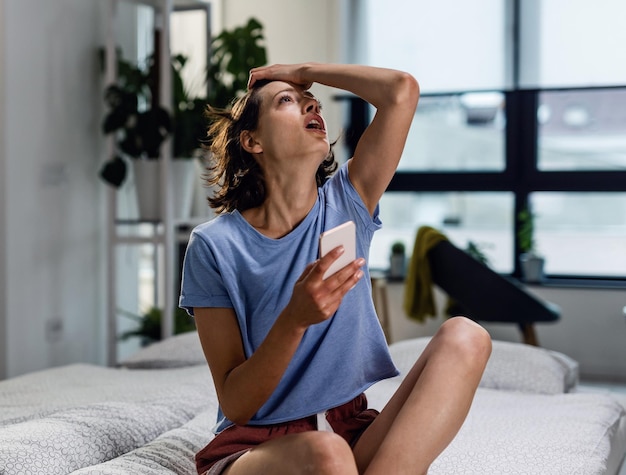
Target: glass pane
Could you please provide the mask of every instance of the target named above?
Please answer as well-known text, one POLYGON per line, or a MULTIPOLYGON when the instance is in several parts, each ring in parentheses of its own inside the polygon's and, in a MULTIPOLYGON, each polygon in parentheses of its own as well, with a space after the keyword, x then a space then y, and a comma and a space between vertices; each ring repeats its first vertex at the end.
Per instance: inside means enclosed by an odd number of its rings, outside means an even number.
POLYGON ((535 218, 535 238, 538 250, 546 259, 545 269, 548 274, 603 276, 626 276, 626 193, 571 193, 544 192, 531 194, 531 203, 535 218))
POLYGON ((504 94, 495 92, 425 97, 421 97, 402 158, 398 170, 403 171, 502 171, 505 167, 504 94))
POLYGON ((441 231, 458 247, 465 249, 470 241, 477 245, 488 258, 490 266, 499 272, 508 273, 512 272, 513 255, 513 194, 500 192, 481 193, 456 193, 452 192, 438 193, 386 192, 380 202, 380 210, 383 228, 375 233, 370 254, 369 266, 374 269, 386 270, 389 266, 389 255, 392 244, 398 241, 404 242, 408 258, 412 252, 417 231, 420 226, 431 226, 441 231))
POLYGON ((600 90, 544 92, 539 95, 538 119, 539 123, 538 140, 538 166, 540 170, 626 170, 626 89, 605 89, 600 90))
POLYGON ((206 97, 207 90, 206 71, 208 60, 208 25, 207 10, 201 7, 198 9, 174 11, 171 16, 171 49, 172 55, 182 54, 188 59, 181 73, 182 79, 189 97, 206 97))
POLYGON ((520 82, 522 87, 551 87, 617 85, 626 83, 626 62, 620 46, 626 44, 626 29, 623 22, 626 17, 626 3, 622 0, 525 0, 519 2, 521 11, 520 82))
POLYGON ((474 90, 504 89, 509 86, 507 72, 511 55, 507 54, 507 49, 510 44, 507 37, 511 30, 507 30, 507 0, 482 0, 478 2, 470 2, 463 0, 441 0, 437 1, 419 0, 368 0, 365 4, 366 11, 362 39, 356 47, 364 50, 355 53, 359 59, 363 58, 369 64, 406 70, 418 78, 423 93, 474 90))

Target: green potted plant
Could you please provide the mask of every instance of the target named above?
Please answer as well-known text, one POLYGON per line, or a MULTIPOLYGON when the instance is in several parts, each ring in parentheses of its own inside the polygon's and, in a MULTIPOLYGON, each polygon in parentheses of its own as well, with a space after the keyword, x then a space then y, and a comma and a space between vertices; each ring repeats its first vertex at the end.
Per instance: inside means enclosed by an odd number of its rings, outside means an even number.
POLYGON ((250 69, 267 64, 266 48, 264 44, 263 27, 261 23, 254 18, 250 18, 244 26, 236 27, 231 30, 224 30, 211 41, 211 55, 209 65, 207 69, 207 79, 209 87, 209 93, 207 99, 208 103, 215 107, 222 108, 227 107, 235 96, 246 91, 250 69))
POLYGON ((192 97, 185 86, 182 74, 188 59, 185 55, 179 54, 172 57, 173 111, 172 147, 173 159, 170 168, 174 190, 173 202, 174 214, 176 218, 186 219, 191 213, 195 189, 200 181, 197 163, 201 156, 201 143, 206 134, 207 125, 204 115, 207 103, 207 97, 192 97))
MULTIPOLYGON (((130 338, 135 337, 141 338, 142 347, 161 339, 161 330, 162 310, 156 307, 151 307, 146 313, 140 316, 129 312, 122 312, 125 316, 137 322, 138 324, 137 328, 122 333, 119 338, 122 342, 130 338)), ((196 330, 194 320, 182 308, 176 308, 174 318, 175 316, 173 333, 178 334, 196 330)))
POLYGON ((191 97, 182 80, 182 71, 188 59, 183 55, 177 55, 172 58, 173 72, 173 96, 174 100, 173 121, 173 154, 175 158, 193 157, 198 155, 206 136, 207 125, 205 114, 207 104, 221 108, 228 106, 232 99, 246 90, 250 69, 263 65, 268 61, 264 44, 263 27, 256 19, 250 18, 246 25, 223 31, 211 41, 211 52, 205 78, 209 89, 206 97, 191 97))
MULTIPOLYGON (((267 64, 266 48, 264 44, 263 27, 256 19, 250 18, 246 24, 229 30, 224 30, 211 40, 211 54, 206 73, 208 92, 205 103, 218 108, 225 108, 230 105, 233 99, 246 91, 250 69, 267 64)), ((197 186, 194 201, 195 214, 201 216, 208 212, 207 195, 211 192, 203 187, 197 186)), ((200 109, 195 104, 192 108, 194 121, 199 118, 204 121, 205 104, 201 107, 202 116, 197 113, 200 109)), ((199 168, 198 174, 202 174, 206 165, 202 159, 194 161, 199 168)), ((206 125, 203 121, 202 137, 206 146, 210 145, 206 132, 206 125)), ((181 131, 189 131, 192 127, 181 127, 181 131)), ((176 135, 179 129, 178 120, 174 130, 176 135)))
MULTIPOLYGON (((187 61, 185 55, 176 55, 171 58, 173 107, 171 115, 159 105, 157 89, 158 66, 153 56, 148 57, 144 65, 137 64, 124 60, 118 52, 118 81, 106 88, 105 96, 108 112, 101 126, 105 134, 116 134, 116 151, 99 172, 102 179, 113 186, 120 187, 125 180, 127 173, 126 158, 131 160, 135 169, 135 180, 152 176, 151 183, 158 179, 158 168, 154 162, 159 159, 162 142, 172 133, 174 165, 172 169, 174 176, 186 176, 186 182, 177 186, 177 190, 192 190, 196 172, 194 164, 176 166, 182 160, 200 156, 201 143, 206 137, 206 123, 204 115, 207 103, 219 107, 226 107, 231 99, 246 89, 250 68, 266 64, 266 51, 263 41, 263 26, 252 17, 246 25, 223 31, 211 41, 211 55, 207 69, 208 93, 206 97, 191 97, 183 83, 181 73, 187 61)), ((185 217, 191 207, 191 197, 174 207, 177 217, 185 217)), ((159 219, 159 209, 154 209, 142 215, 143 219, 159 219)), ((153 204, 159 202, 157 194, 139 202, 153 204)), ((158 192, 159 187, 149 183, 144 189, 158 192)))
POLYGON ((517 234, 520 251, 520 263, 523 281, 534 283, 538 283, 544 281, 544 271, 545 259, 537 252, 534 234, 535 229, 534 222, 535 216, 529 207, 526 207, 518 213, 518 234, 517 234))
POLYGON ((116 187, 122 186, 127 174, 126 163, 122 157, 146 161, 158 160, 161 152, 161 146, 172 130, 172 119, 168 111, 159 105, 156 87, 156 65, 152 56, 148 58, 145 65, 135 64, 122 58, 120 50, 118 51, 117 66, 118 74, 116 83, 106 86, 104 97, 108 110, 102 123, 103 134, 114 134, 116 149, 113 155, 100 171, 101 178, 106 182, 116 187))

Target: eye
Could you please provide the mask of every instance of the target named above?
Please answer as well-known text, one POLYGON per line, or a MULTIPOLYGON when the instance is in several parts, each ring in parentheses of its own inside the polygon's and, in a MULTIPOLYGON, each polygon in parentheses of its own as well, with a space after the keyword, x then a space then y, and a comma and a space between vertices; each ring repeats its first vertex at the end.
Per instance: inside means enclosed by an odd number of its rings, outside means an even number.
POLYGON ((290 102, 293 102, 293 98, 288 94, 283 94, 285 95, 280 96, 278 100, 279 104, 290 102))

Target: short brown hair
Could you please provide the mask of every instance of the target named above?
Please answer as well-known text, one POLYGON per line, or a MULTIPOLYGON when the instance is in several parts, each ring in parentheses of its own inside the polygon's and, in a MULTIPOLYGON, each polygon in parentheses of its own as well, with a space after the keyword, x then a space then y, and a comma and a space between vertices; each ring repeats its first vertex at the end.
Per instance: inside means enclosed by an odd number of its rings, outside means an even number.
MULTIPOLYGON (((255 158, 240 145, 240 133, 246 130, 253 131, 257 129, 261 103, 260 89, 270 81, 259 81, 244 95, 234 101, 231 107, 224 109, 218 109, 208 106, 206 114, 211 123, 208 129, 209 155, 206 177, 206 184, 218 187, 213 195, 208 198, 209 205, 219 213, 237 210, 241 212, 261 205, 266 199, 265 179, 261 168, 255 158)), ((327 181, 337 168, 332 143, 328 154, 316 172, 316 180, 318 187, 327 181)))

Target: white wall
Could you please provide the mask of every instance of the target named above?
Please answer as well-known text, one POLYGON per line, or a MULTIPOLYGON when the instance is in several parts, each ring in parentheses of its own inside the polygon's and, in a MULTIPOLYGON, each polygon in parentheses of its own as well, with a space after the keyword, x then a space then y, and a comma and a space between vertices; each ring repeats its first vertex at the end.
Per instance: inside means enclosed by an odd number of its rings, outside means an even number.
MULTIPOLYGON (((541 298, 561 306, 561 319, 554 323, 537 323, 535 328, 540 345, 545 348, 563 352, 579 362, 581 375, 585 378, 626 381, 626 321, 621 309, 626 305, 626 289, 590 289, 547 287, 531 287, 529 290, 541 298)), ((402 306, 403 302, 404 288, 402 283, 392 283, 387 285, 390 314, 390 335, 392 342, 415 337, 433 335, 444 320, 441 310, 445 308, 446 295, 439 291, 435 293, 440 317, 432 318, 423 323, 418 323, 406 317, 402 306)), ((521 342, 521 333, 515 324, 481 322, 494 339, 517 342, 521 342)))
POLYGON ((4 144, 5 144, 5 83, 4 78, 5 64, 5 53, 4 49, 1 45, 6 44, 3 27, 4 21, 4 2, 0 1, 0 380, 6 376, 6 359, 7 355, 6 348, 6 314, 2 305, 6 300, 6 239, 5 208, 4 203, 7 203, 6 190, 6 156, 4 144))
POLYGON ((0 31, 3 37, 1 58, 4 93, 1 110, 4 136, 2 143, 3 170, 2 233, 6 243, 6 263, 1 262, 0 320, 7 326, 0 345, 6 353, 3 371, 7 377, 38 369, 77 361, 98 362, 103 360, 102 310, 104 221, 101 207, 103 188, 97 177, 103 141, 99 132, 102 98, 102 87, 96 52, 102 41, 102 2, 94 0, 5 0, 0 31))
MULTIPOLYGON (((621 310, 626 304, 626 289, 591 289, 547 287, 531 287, 530 291, 542 298, 555 303, 561 307, 561 320, 554 324, 537 324, 536 328, 540 344, 545 347, 568 354, 579 362, 582 377, 594 379, 611 379, 626 382, 626 320, 621 310)), ((490 330, 494 338, 506 338, 505 328, 501 326, 490 325, 490 330)), ((510 332, 510 325, 506 331, 510 332)))

